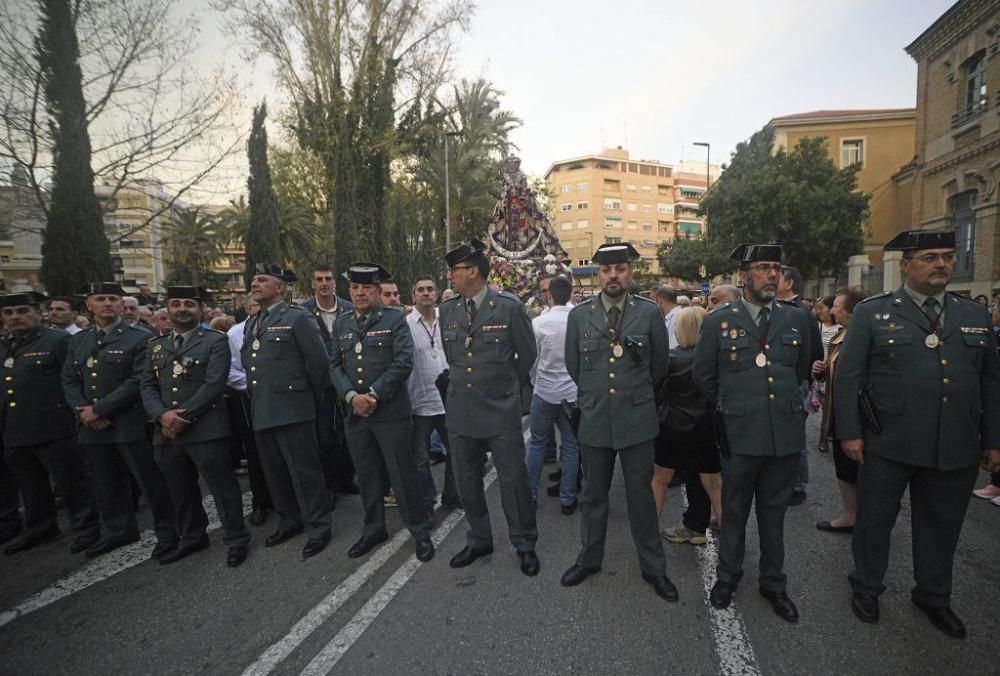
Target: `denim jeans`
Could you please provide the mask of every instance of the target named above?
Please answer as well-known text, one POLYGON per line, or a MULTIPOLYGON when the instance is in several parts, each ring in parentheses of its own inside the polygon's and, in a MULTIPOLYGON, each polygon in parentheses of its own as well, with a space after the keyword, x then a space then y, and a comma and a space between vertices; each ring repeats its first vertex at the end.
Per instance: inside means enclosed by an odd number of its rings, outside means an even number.
POLYGON ((579 446, 568 417, 561 404, 550 404, 534 394, 531 402, 530 423, 530 439, 527 450, 526 462, 530 487, 533 498, 537 501, 545 450, 553 442, 555 425, 559 428, 562 452, 561 457, 561 471, 560 498, 562 505, 570 505, 576 497, 576 489, 580 458, 579 446))

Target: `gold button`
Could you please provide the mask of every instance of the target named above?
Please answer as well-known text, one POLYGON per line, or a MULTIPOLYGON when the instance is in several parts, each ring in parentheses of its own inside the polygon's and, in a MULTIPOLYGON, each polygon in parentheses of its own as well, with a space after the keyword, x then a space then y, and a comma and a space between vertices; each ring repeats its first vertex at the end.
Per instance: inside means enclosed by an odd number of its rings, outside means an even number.
POLYGON ((177 404, 178 406, 178 402, 176 401, 172 401, 172 405, 176 406, 177 404))
POLYGON ((258 381, 254 380, 252 381, 251 382, 252 385, 256 385, 258 381))
POLYGON ((615 359, 616 358, 613 357, 609 358, 609 363, 615 363, 615 359))
POLYGON ((942 401, 946 403, 949 401, 949 398, 946 396, 942 398, 942 401))
POLYGON ((613 373, 609 373, 609 378, 614 379, 615 377, 615 373, 611 372, 613 373))
POLYGON ((96 372, 92 372, 94 373, 91 373, 92 378, 93 377, 97 377, 98 374, 96 372))
POLYGON ((362 360, 363 358, 363 356, 359 354, 358 354, 356 358, 358 360, 362 360))
POLYGON ((472 367, 468 367, 467 370, 467 372, 471 373, 473 371, 472 367))
POLYGON ((949 384, 949 378, 946 377, 942 379, 942 382, 945 384, 949 384))
POLYGON ((734 352, 735 352, 737 348, 736 347, 734 344, 731 348, 731 351, 734 352))
POLYGON ((359 385, 363 383, 363 380, 361 379, 360 378, 357 382, 359 385))
POLYGON ((10 389, 8 391, 7 389, 7 394, 10 395, 14 394, 14 390, 10 389))
POLYGON ((16 407, 16 402, 12 401, 9 404, 10 407, 16 407))
POLYGON ((357 370, 358 374, 359 373, 363 372, 363 367, 358 367, 357 370))
POLYGON ((251 372, 254 372, 255 370, 255 366, 251 366, 251 369, 250 367, 251 372))
POLYGON ((468 352, 467 355, 467 357, 471 357, 474 355, 470 352, 468 352))
POLYGON ((292 384, 291 386, 290 384, 288 387, 289 390, 292 390, 293 388, 292 384))
POLYGON ((768 381, 769 383, 773 383, 774 382, 774 378, 772 377, 768 377, 768 381))
POLYGON ((257 353, 256 352, 252 352, 254 353, 251 353, 251 357, 257 357, 257 353))
POLYGON ((770 345, 768 344, 765 345, 765 350, 769 350, 770 349, 770 345))
POLYGON ((467 388, 471 388, 473 387, 472 383, 468 383, 467 386, 467 388))
POLYGON ((279 336, 278 338, 274 339, 276 340, 276 342, 281 340, 279 336))
POLYGON ((5 379, 5 381, 11 381, 13 379, 12 376, 6 376, 5 379))
POLYGON ((940 361, 941 365, 946 366, 948 365, 948 360, 946 359, 941 359, 940 361))
POLYGON ((894 339, 889 339, 888 342, 888 344, 894 344, 894 339))
POLYGON ((178 388, 177 387, 173 387, 172 390, 173 392, 177 392, 178 390, 178 388))
POLYGON ((797 346, 798 345, 798 341, 797 340, 793 340, 792 343, 793 346, 797 346))
POLYGON ((775 395, 773 393, 768 395, 770 400, 774 400, 775 399, 775 395))
POLYGON ((767 366, 771 366, 772 364, 772 362, 771 361, 767 361, 766 364, 767 366))
POLYGON ((616 393, 616 390, 614 388, 610 388, 612 389, 609 389, 609 394, 613 394, 612 395, 616 393))

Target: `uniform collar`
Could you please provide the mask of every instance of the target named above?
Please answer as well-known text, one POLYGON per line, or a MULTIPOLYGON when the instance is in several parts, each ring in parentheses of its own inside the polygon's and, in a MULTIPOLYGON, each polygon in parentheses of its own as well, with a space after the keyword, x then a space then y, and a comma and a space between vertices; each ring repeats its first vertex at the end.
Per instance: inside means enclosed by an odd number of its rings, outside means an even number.
POLYGON ((903 288, 918 307, 922 308, 927 299, 931 297, 935 298, 937 300, 939 309, 944 309, 946 290, 932 296, 929 296, 921 293, 904 284, 903 288))
POLYGON ((627 292, 621 295, 618 300, 614 300, 607 296, 605 293, 601 292, 600 297, 603 307, 606 313, 612 307, 618 307, 620 311, 623 307, 628 295, 627 292))
POLYGON ((740 301, 747 310, 750 315, 752 320, 757 323, 760 312, 764 307, 768 308, 770 313, 773 314, 775 301, 773 300, 763 306, 754 303, 750 301, 746 300, 745 296, 741 295, 740 297, 740 301))

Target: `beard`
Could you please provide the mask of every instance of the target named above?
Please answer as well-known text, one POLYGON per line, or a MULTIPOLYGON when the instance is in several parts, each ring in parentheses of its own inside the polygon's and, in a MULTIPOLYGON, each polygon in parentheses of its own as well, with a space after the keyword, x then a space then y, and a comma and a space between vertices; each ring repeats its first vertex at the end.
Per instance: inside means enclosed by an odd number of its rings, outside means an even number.
POLYGON ((627 289, 624 285, 620 285, 616 288, 611 288, 607 287, 607 286, 603 288, 603 293, 611 298, 616 298, 620 297, 626 293, 627 289))

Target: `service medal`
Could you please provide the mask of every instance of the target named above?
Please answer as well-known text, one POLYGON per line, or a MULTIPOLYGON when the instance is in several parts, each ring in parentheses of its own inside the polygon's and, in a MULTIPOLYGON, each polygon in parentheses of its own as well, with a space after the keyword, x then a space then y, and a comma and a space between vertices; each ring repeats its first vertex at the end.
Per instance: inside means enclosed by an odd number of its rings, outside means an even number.
POLYGON ((735 329, 731 329, 729 333, 729 337, 732 339, 736 339, 738 336, 738 330, 734 328, 735 329))
POLYGON ((154 353, 159 353, 162 349, 162 345, 158 343, 153 346, 152 351, 154 353))
POLYGON ((355 344, 354 348, 354 352, 358 354, 362 353, 363 347, 363 346, 361 342, 360 341, 355 344))
POLYGON ((614 343, 612 346, 612 353, 615 358, 621 358, 624 354, 624 350, 623 346, 619 343, 614 343))
POLYGON ((925 339, 925 345, 929 348, 936 348, 940 345, 940 340, 937 334, 932 333, 928 335, 925 339))
POLYGON ((756 355, 755 361, 755 365, 762 368, 766 365, 767 361, 765 354, 761 352, 756 355))
POLYGON ((15 361, 13 357, 7 357, 4 362, 4 366, 7 368, 12 368, 15 362, 15 361))
POLYGON ((178 376, 182 375, 185 371, 184 367, 179 363, 174 363, 172 370, 173 376, 178 376))
POLYGON ((96 362, 95 358, 93 356, 89 356, 86 361, 86 365, 88 368, 92 368, 95 366, 96 362))
POLYGON ((465 341, 465 345, 466 349, 470 348, 472 340, 471 336, 467 336, 465 341))
POLYGON ((260 340, 255 338, 251 345, 253 350, 259 350, 261 346, 260 340))

